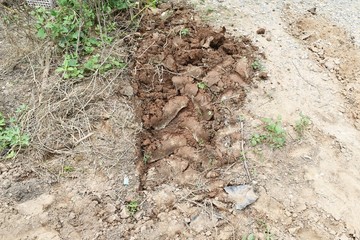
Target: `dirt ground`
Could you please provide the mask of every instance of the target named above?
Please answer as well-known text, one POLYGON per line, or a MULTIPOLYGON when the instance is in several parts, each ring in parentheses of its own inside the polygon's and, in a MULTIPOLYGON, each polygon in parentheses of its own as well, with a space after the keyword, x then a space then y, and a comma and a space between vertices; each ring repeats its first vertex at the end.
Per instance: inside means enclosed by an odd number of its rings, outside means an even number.
POLYGON ((358 81, 360 73, 360 51, 349 30, 339 25, 328 15, 313 9, 313 5, 279 4, 274 0, 262 3, 230 1, 197 1, 192 4, 195 10, 191 10, 181 5, 167 3, 145 15, 136 38, 123 39, 116 44, 130 46, 132 51, 123 51, 118 54, 132 53, 128 72, 116 72, 98 79, 81 83, 57 82, 51 71, 48 77, 37 79, 29 66, 30 56, 13 63, 14 54, 6 50, 11 47, 6 37, 0 33, 0 111, 8 113, 22 103, 30 104, 29 122, 33 124, 29 131, 42 131, 41 125, 52 123, 48 130, 32 141, 37 144, 13 160, 0 161, 0 239, 267 239, 323 239, 350 240, 360 238, 360 176, 359 151, 360 139, 360 87, 358 81), (265 145, 252 146, 249 139, 264 128, 261 118, 281 116, 286 132, 286 145, 278 150, 265 145), (224 187, 246 185, 254 190, 254 203, 241 210, 236 210, 234 199, 225 191, 224 187), (301 113, 310 117, 311 124, 299 139, 294 128, 301 113), (129 205, 135 201, 138 206, 135 212, 129 212, 129 205), (71 166, 74 171, 64 171, 64 166, 71 166), (254 67, 254 62, 259 63, 261 67, 254 67))

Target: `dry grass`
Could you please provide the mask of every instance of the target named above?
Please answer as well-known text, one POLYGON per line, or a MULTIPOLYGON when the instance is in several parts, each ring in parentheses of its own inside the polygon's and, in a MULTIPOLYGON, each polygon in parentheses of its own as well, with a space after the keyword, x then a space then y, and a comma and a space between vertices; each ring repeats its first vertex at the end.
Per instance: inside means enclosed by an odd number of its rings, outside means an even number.
MULTIPOLYGON (((1 26, 0 51, 1 55, 0 60, 0 81, 13 81, 16 75, 16 86, 11 90, 20 93, 26 89, 32 89, 29 93, 19 97, 18 104, 23 103, 28 104, 28 110, 20 120, 23 130, 31 135, 31 146, 25 151, 28 161, 47 161, 56 158, 74 158, 78 156, 106 167, 111 168, 124 159, 133 160, 135 156, 136 142, 136 136, 140 129, 140 125, 136 121, 134 110, 128 100, 119 94, 119 90, 125 85, 129 85, 129 78, 126 69, 114 69, 102 75, 98 74, 79 80, 64 80, 54 71, 59 61, 59 57, 55 53, 53 46, 49 43, 39 42, 34 36, 33 31, 29 28, 21 28, 23 21, 19 21, 17 28, 6 26, 1 26)), ((110 48, 105 48, 100 50, 102 57, 115 56, 126 63, 130 61, 128 52, 123 38, 117 38, 110 48)), ((119 32, 117 36, 124 36, 123 32, 119 32)), ((7 105, 2 108, 11 111, 7 105)))

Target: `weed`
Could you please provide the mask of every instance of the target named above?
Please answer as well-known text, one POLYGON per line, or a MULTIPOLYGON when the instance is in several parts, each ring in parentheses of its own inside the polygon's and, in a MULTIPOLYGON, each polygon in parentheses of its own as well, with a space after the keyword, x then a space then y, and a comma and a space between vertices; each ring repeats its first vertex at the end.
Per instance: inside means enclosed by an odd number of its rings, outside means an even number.
POLYGON ((282 126, 282 123, 280 115, 277 119, 278 120, 274 120, 269 118, 264 118, 263 120, 266 124, 265 129, 266 129, 268 133, 267 135, 267 139, 266 139, 271 146, 275 148, 280 148, 284 146, 286 142, 286 133, 282 126))
POLYGON ((131 201, 127 204, 127 208, 131 215, 133 215, 139 210, 139 206, 138 201, 131 201))
POLYGON ((206 83, 202 82, 198 82, 197 85, 197 86, 199 89, 203 89, 203 90, 207 88, 208 87, 206 83))
POLYGON ((213 8, 209 7, 206 9, 206 14, 210 14, 214 12, 215 10, 213 8))
POLYGON ((254 233, 246 234, 242 236, 242 240, 257 240, 255 239, 262 240, 275 240, 276 238, 272 232, 271 234, 271 230, 270 228, 266 223, 266 222, 262 220, 258 220, 256 221, 259 227, 260 232, 262 232, 262 237, 259 236, 261 234, 255 235, 254 233))
POLYGON ((188 28, 184 28, 182 29, 181 29, 179 33, 180 37, 187 36, 191 35, 190 34, 190 30, 188 28))
POLYGON ((274 240, 275 238, 274 234, 272 232, 271 234, 271 229, 267 224, 265 221, 260 219, 261 220, 257 220, 257 224, 259 225, 259 229, 264 233, 264 240, 274 240))
POLYGON ((69 173, 69 172, 73 172, 75 170, 74 167, 73 167, 69 165, 65 165, 63 168, 63 171, 69 173))
POLYGON ((146 165, 148 163, 151 158, 151 155, 147 154, 144 154, 143 159, 143 161, 146 165))
MULTIPOLYGON (((109 34, 117 28, 115 22, 108 20, 114 10, 120 10, 127 9, 134 5, 128 0, 117 0, 97 1, 93 2, 89 1, 82 2, 77 0, 57 0, 58 7, 54 9, 49 10, 42 7, 39 7, 32 11, 31 15, 35 18, 37 35, 41 39, 53 42, 57 48, 64 57, 62 64, 55 70, 62 75, 64 79, 84 77, 84 73, 90 73, 105 72, 111 69, 125 66, 121 61, 110 58, 100 64, 100 54, 91 55, 100 47, 104 47, 112 43, 113 39, 109 34)), ((151 3, 156 4, 157 0, 152 0, 151 3)))
POLYGON ((255 146, 259 144, 263 143, 263 141, 265 141, 267 137, 265 134, 253 134, 251 138, 250 142, 252 146, 255 146))
POLYGON ((258 60, 254 60, 254 61, 251 65, 252 69, 256 71, 260 71, 264 69, 264 67, 260 61, 258 60))
POLYGON ((56 69, 56 72, 64 74, 61 76, 65 79, 74 78, 83 78, 84 76, 84 70, 82 69, 81 68, 78 62, 78 56, 74 55, 65 54, 64 59, 64 60, 61 66, 56 69))
MULTIPOLYGON (((0 111, 0 154, 2 153, 6 154, 6 158, 14 158, 19 150, 23 147, 28 146, 30 141, 30 137, 26 134, 22 132, 20 127, 17 121, 17 118, 6 119, 0 111)), ((17 116, 21 113, 26 109, 26 105, 22 105, 16 110, 17 116)))
POLYGON ((159 3, 159 0, 147 0, 147 5, 152 8, 156 8, 159 3))
POLYGON ((306 129, 311 123, 311 121, 309 117, 300 113, 300 119, 296 121, 295 126, 294 128, 297 133, 299 137, 301 137, 303 136, 306 129))
POLYGON ((276 119, 278 120, 274 120, 270 118, 265 118, 261 120, 265 123, 264 130, 265 128, 266 133, 262 134, 255 134, 251 136, 250 142, 252 146, 255 146, 259 144, 265 143, 269 144, 272 148, 280 148, 284 146, 286 142, 286 133, 282 126, 281 116, 276 119))
POLYGON ((248 234, 250 235, 243 235, 242 240, 256 240, 256 238, 254 234, 252 233, 248 234))

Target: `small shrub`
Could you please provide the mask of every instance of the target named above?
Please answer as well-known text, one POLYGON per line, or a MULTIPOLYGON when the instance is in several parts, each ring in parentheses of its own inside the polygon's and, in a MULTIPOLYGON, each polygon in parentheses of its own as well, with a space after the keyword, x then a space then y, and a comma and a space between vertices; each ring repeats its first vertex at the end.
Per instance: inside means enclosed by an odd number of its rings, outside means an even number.
POLYGON ((134 215, 139 209, 139 205, 138 201, 131 201, 127 204, 127 208, 131 215, 134 215))
POLYGON ((272 148, 280 148, 284 146, 286 142, 286 133, 282 125, 281 117, 278 117, 276 121, 270 118, 265 118, 261 120, 265 123, 264 127, 265 133, 261 134, 253 134, 250 140, 250 144, 253 146, 260 144, 265 143, 269 144, 272 148))
MULTIPOLYGON (((14 158, 17 154, 18 151, 22 148, 28 146, 30 142, 30 138, 27 134, 23 133, 22 132, 20 127, 18 123, 17 122, 16 118, 6 119, 5 118, 1 112, 0 113, 0 154, 5 154, 6 158, 14 158)), ((20 108, 16 111, 18 114, 25 110, 20 108)))
POLYGON ((296 121, 295 126, 294 128, 300 138, 303 136, 306 129, 311 123, 311 121, 309 117, 300 113, 300 119, 296 121))

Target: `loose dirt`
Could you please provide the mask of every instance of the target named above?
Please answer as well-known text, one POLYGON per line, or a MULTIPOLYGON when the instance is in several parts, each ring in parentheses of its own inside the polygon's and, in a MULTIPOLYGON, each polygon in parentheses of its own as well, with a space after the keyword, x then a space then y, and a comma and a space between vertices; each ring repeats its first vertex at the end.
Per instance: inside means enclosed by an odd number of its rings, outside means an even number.
POLYGON ((135 82, 134 86, 137 101, 140 101, 138 112, 144 128, 140 142, 145 169, 152 169, 158 173, 153 177, 157 182, 149 182, 145 171, 142 189, 151 189, 165 182, 172 180, 181 186, 192 185, 194 180, 214 168, 237 161, 240 156, 240 150, 229 147, 240 143, 240 126, 235 127, 239 121, 238 116, 231 116, 231 109, 240 107, 244 103, 245 89, 255 76, 250 65, 255 60, 256 48, 245 38, 238 41, 231 37, 225 37, 225 28, 216 31, 200 23, 198 19, 187 18, 195 15, 191 10, 180 8, 168 8, 161 9, 159 13, 149 16, 144 20, 145 24, 140 30, 142 38, 137 49, 133 74, 135 82), (181 34, 184 29, 188 32, 185 36, 181 34), (233 133, 226 132, 228 128, 232 128, 233 133), (179 165, 169 169, 172 164, 179 165), (170 15, 163 20, 163 15, 170 15))

